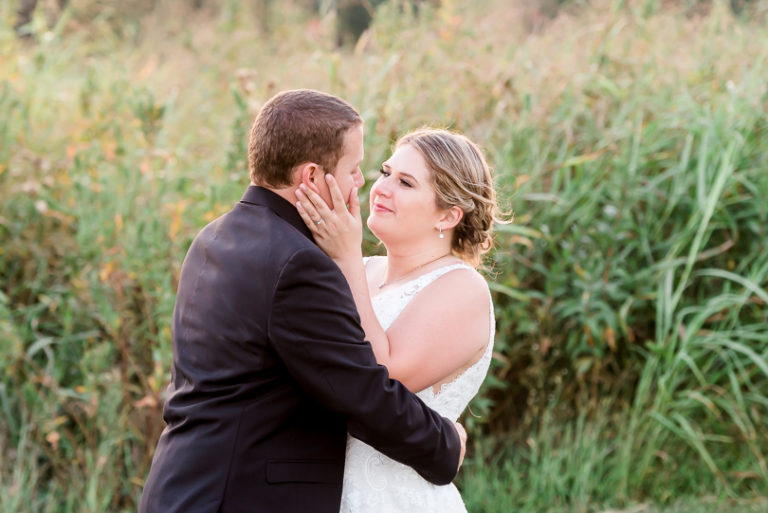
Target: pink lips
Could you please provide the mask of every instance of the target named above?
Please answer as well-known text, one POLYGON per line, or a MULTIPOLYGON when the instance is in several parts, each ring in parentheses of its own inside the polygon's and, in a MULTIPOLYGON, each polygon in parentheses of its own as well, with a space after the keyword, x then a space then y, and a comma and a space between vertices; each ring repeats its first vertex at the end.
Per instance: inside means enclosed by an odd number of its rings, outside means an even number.
POLYGON ((386 213, 391 212, 393 211, 385 207, 378 203, 374 203, 373 207, 374 211, 379 212, 386 213))

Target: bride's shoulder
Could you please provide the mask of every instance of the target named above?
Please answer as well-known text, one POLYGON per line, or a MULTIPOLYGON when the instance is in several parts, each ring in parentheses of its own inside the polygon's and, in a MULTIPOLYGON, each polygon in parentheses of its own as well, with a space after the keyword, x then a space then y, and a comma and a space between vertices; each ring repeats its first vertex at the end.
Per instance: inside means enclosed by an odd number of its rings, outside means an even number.
POLYGON ((489 289, 484 277, 473 268, 467 265, 456 265, 444 270, 440 276, 425 287, 416 295, 403 312, 402 319, 403 323, 424 324, 424 319, 439 319, 439 323, 428 323, 435 336, 449 347, 447 340, 454 340, 458 347, 469 348, 472 353, 486 347, 488 341, 489 317, 494 312, 489 289))
POLYGON ((422 291, 425 300, 431 303, 456 302, 457 298, 461 298, 461 302, 467 304, 478 301, 481 306, 484 299, 488 298, 490 294, 488 284, 483 276, 470 265, 458 263, 449 266, 437 279, 422 291))
POLYGON ((469 291, 480 293, 488 293, 489 289, 487 282, 484 276, 474 268, 466 264, 457 264, 454 269, 442 276, 448 286, 459 287, 463 290, 466 286, 469 291))

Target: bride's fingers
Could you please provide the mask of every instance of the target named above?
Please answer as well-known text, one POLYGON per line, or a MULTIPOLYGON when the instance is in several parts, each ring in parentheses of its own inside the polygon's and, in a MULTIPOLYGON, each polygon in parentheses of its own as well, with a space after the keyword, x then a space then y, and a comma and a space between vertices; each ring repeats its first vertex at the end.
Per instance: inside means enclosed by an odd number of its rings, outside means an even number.
POLYGON ((305 223, 312 233, 317 233, 318 224, 307 211, 300 200, 296 204, 297 210, 300 216, 305 223))
POLYGON ((331 195, 333 206, 333 210, 339 212, 346 209, 346 200, 343 196, 338 184, 333 176, 329 172, 325 176, 326 181, 328 184, 331 195))
POLYGON ((350 214, 356 218, 360 219, 360 206, 358 194, 358 187, 353 187, 350 194, 349 209, 350 214))
MULTIPOLYGON (((314 191, 302 183, 299 189, 297 192, 302 192, 310 202, 316 213, 324 219, 327 219, 331 214, 331 210, 323 199, 314 191)), ((305 207, 309 206, 305 202, 305 207)))
POLYGON ((305 190, 297 190, 296 195, 299 199, 298 205, 306 212, 308 219, 312 224, 311 228, 316 233, 322 224, 330 218, 330 212, 324 215, 316 207, 316 203, 313 203, 308 197, 305 190))
POLYGON ((298 189, 296 192, 296 196, 298 197, 302 207, 307 213, 310 216, 311 220, 315 222, 322 218, 322 215, 318 211, 315 204, 311 199, 307 193, 307 189, 298 189))

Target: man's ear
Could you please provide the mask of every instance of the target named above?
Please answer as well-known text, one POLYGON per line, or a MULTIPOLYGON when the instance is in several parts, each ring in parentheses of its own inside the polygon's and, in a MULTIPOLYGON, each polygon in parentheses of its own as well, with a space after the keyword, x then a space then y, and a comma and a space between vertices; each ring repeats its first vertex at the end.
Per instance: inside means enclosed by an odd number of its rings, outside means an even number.
POLYGON ((300 176, 300 182, 315 192, 319 194, 318 184, 320 180, 323 180, 324 176, 322 168, 314 162, 307 162, 299 166, 297 170, 300 176))
POLYGON ((444 231, 454 228, 460 222, 463 217, 463 212, 461 208, 457 206, 453 206, 446 210, 440 220, 440 223, 444 231))

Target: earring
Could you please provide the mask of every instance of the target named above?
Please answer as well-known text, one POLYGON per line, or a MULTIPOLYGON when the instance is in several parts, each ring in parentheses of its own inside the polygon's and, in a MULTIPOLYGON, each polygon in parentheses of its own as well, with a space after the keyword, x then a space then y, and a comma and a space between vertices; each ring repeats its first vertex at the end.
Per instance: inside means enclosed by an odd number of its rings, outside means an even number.
POLYGON ((442 226, 439 226, 439 237, 440 239, 444 239, 444 235, 442 230, 442 226))

